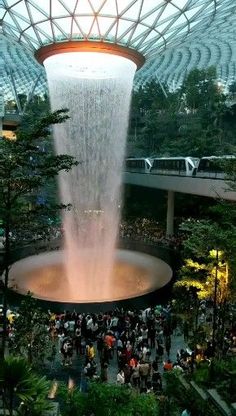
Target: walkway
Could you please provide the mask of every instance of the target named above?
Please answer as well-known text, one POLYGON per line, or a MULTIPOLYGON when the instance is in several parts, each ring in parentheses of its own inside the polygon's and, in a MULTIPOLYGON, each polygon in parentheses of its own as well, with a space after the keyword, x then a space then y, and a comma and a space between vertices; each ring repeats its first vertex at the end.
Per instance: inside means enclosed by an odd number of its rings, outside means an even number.
MULTIPOLYGON (((50 379, 54 379, 58 381, 62 381, 68 384, 70 378, 72 379, 78 387, 80 384, 80 378, 82 367, 85 361, 85 356, 78 355, 74 352, 71 366, 63 366, 61 363, 61 352, 60 354, 57 347, 57 354, 53 363, 48 365, 46 369, 43 370, 43 374, 45 375, 50 379)), ((171 340, 171 344, 170 359, 174 362, 176 358, 177 351, 182 348, 186 348, 187 346, 185 342, 182 333, 181 335, 177 333, 177 335, 172 335, 171 340)), ((108 383, 116 383, 116 377, 118 370, 116 355, 116 351, 113 358, 110 362, 108 370, 108 383)), ((98 355, 96 351, 96 361, 98 365, 97 370, 98 375, 100 375, 100 365, 98 355)), ((155 358, 155 351, 154 347, 151 351, 151 359, 154 360, 155 358)), ((161 360, 159 371, 163 374, 162 362, 161 360)), ((163 360, 165 360, 169 357, 164 353, 163 360)))
POLYGON ((224 180, 194 177, 180 176, 147 174, 124 172, 123 178, 123 182, 126 184, 171 191, 176 192, 185 193, 202 196, 216 198, 220 198, 228 200, 236 201, 236 192, 231 191, 228 184, 224 180))

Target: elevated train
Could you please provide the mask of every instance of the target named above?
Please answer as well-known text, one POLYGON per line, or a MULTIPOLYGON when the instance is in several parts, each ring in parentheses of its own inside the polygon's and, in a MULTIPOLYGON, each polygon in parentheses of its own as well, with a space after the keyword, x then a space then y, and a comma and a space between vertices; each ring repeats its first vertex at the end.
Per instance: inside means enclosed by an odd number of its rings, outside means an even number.
POLYGON ((227 155, 223 156, 208 156, 200 158, 190 157, 181 157, 139 158, 126 158, 124 170, 127 172, 137 173, 164 175, 186 176, 219 179, 225 179, 224 167, 224 163, 228 161, 236 163, 236 157, 233 155, 227 155))

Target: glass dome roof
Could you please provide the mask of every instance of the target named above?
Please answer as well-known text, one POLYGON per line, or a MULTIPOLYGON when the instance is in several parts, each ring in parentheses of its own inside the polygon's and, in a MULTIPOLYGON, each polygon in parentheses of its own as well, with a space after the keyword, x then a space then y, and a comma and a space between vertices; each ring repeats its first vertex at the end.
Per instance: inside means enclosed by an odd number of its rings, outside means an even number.
POLYGON ((36 89, 40 89, 45 83, 44 69, 38 65, 33 57, 34 51, 46 44, 69 40, 88 40, 110 42, 137 50, 145 56, 146 62, 142 69, 137 72, 135 80, 138 86, 154 77, 176 89, 181 84, 186 73, 195 67, 201 68, 212 65, 217 67, 218 77, 231 84, 235 77, 236 59, 235 52, 236 35, 236 3, 231 0, 39 0, 0 0, 0 42, 6 46, 0 48, 0 71, 3 80, 2 85, 6 82, 5 90, 12 91, 12 81, 7 68, 11 68, 16 77, 16 85, 28 87, 32 80, 38 79, 36 89))
POLYGON ((53 43, 60 40, 83 39, 87 40, 92 39, 111 42, 133 48, 147 56, 157 51, 163 51, 169 43, 182 41, 189 34, 195 32, 200 24, 202 30, 206 29, 214 19, 219 1, 215 0, 39 0, 1 0, 2 4, 1 16, 3 23, 3 30, 32 49, 37 49, 46 43, 53 43))
POLYGON ((29 98, 33 93, 40 94, 45 90, 45 84, 46 78, 41 66, 32 58, 32 53, 27 50, 23 50, 20 44, 3 35, 0 29, 0 94, 4 96, 4 101, 15 100, 17 106, 18 95, 23 94, 29 98))

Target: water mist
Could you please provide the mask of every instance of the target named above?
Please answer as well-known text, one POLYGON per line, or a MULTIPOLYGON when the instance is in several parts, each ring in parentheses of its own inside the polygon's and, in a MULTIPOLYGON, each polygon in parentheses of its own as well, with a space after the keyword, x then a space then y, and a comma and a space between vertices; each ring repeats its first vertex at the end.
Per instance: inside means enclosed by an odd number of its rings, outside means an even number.
POLYGON ((61 173, 59 179, 61 202, 65 204, 71 204, 71 209, 64 212, 63 217, 63 222, 65 241, 64 259, 65 273, 69 283, 70 291, 82 300, 95 299, 110 299, 112 283, 112 273, 115 256, 115 250, 120 213, 121 197, 122 167, 124 156, 129 113, 130 98, 136 66, 132 61, 122 57, 99 53, 81 52, 54 55, 46 59, 44 63, 47 74, 52 111, 63 108, 69 109, 70 119, 65 123, 54 127, 54 135, 56 154, 68 154, 74 156, 79 164, 68 173, 61 173))

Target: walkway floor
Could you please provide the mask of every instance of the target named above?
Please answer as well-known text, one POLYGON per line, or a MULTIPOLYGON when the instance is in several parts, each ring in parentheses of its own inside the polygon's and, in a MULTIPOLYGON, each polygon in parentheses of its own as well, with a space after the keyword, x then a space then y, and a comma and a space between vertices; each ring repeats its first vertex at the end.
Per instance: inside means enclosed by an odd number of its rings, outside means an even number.
MULTIPOLYGON (((85 360, 85 356, 73 354, 72 365, 66 366, 62 365, 61 355, 59 351, 58 351, 54 362, 43 369, 43 373, 50 379, 54 379, 68 383, 71 378, 78 387, 80 383, 80 378, 81 370, 84 364, 85 360)), ((177 334, 172 336, 172 344, 170 354, 170 359, 174 362, 176 358, 177 351, 182 348, 186 348, 187 346, 184 340, 182 335, 177 334)), ((116 377, 118 370, 116 355, 115 353, 113 358, 110 362, 108 370, 108 382, 112 383, 116 383, 116 377)), ((100 375, 100 366, 99 359, 96 353, 96 361, 98 365, 97 370, 98 375, 100 375)), ((152 349, 151 354, 152 361, 155 357, 155 349, 152 349)), ((162 365, 162 361, 160 364, 160 372, 163 373, 162 365)), ((168 357, 164 353, 163 360, 166 360, 168 357)))

